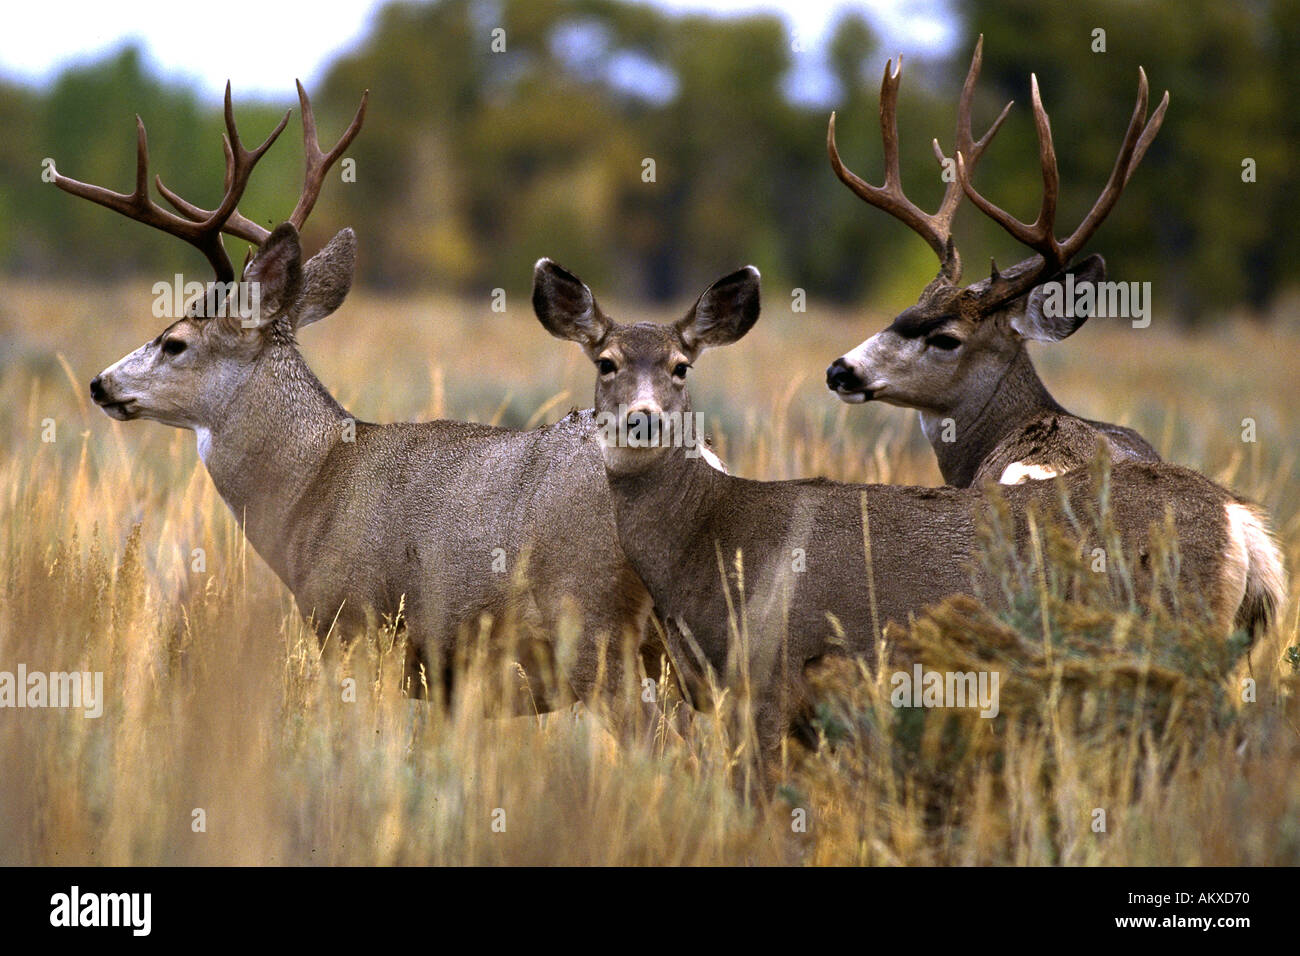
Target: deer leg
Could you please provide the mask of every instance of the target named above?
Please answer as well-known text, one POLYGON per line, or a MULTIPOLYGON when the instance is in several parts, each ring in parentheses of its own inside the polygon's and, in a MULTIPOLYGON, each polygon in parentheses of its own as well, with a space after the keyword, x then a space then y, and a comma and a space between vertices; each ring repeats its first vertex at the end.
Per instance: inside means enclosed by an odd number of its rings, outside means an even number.
POLYGON ((604 590, 597 589, 601 600, 585 602, 563 601, 561 609, 549 609, 549 631, 560 639, 557 643, 564 676, 575 696, 619 738, 652 740, 661 716, 658 681, 648 675, 659 673, 659 644, 647 638, 649 598, 638 588, 604 590), (575 642, 563 648, 566 637, 575 642))

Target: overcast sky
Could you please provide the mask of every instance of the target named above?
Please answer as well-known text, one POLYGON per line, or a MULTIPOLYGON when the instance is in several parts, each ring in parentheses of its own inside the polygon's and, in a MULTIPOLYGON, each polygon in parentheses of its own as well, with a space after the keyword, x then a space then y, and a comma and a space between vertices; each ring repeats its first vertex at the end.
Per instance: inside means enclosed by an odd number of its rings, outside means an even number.
MULTIPOLYGON (((7 4, 0 32, 0 76, 31 84, 43 84, 68 64, 99 58, 134 39, 145 49, 150 66, 167 78, 186 80, 213 99, 218 98, 228 77, 244 95, 286 96, 293 77, 314 80, 334 57, 359 43, 382 0, 338 0, 313 6, 264 0, 225 0, 218 4, 188 4, 174 0, 69 0, 48 6, 34 0, 18 0, 7 4)), ((792 0, 783 3, 758 0, 642 0, 670 10, 727 13, 765 11, 779 12, 792 30, 814 50, 841 10, 860 9, 881 34, 887 50, 944 49, 952 39, 952 27, 944 21, 944 0, 792 0)), ((789 89, 798 98, 816 99, 820 82, 814 62, 792 79, 789 89)))

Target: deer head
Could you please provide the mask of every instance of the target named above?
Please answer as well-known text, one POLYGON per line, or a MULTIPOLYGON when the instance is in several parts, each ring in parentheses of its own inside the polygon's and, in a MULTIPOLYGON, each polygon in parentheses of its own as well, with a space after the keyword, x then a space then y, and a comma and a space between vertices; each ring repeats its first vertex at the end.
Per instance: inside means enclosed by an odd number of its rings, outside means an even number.
MULTIPOLYGON (((861 199, 903 221, 929 244, 940 260, 940 271, 914 304, 897 316, 890 326, 832 362, 827 371, 827 386, 847 403, 875 400, 921 410, 923 415, 976 415, 1000 388, 1013 387, 1011 371, 1028 368, 1025 340, 1056 342, 1070 335, 1086 320, 1086 315, 1068 318, 1051 314, 1044 306, 1044 285, 1072 270, 1079 281, 1100 282, 1105 276, 1105 262, 1094 254, 1071 269, 1069 265, 1111 211, 1161 126, 1169 100, 1167 91, 1148 122, 1148 83, 1140 68, 1137 101, 1110 178, 1090 212, 1066 239, 1057 239, 1055 229, 1059 179, 1049 120, 1041 101, 1036 77, 1031 77, 1031 100, 1039 144, 1044 188, 1039 213, 1033 223, 1022 223, 983 197, 971 183, 976 164, 1013 105, 1009 102, 981 140, 972 139, 970 111, 982 59, 982 35, 977 43, 959 101, 955 139, 955 174, 936 213, 927 215, 904 196, 899 175, 896 106, 901 70, 887 63, 881 91, 880 112, 886 171, 883 187, 871 186, 845 167, 836 148, 834 113, 828 127, 828 153, 837 176, 861 199), (990 276, 963 287, 961 259, 953 242, 950 225, 963 195, 1035 254, 1005 271, 992 264, 990 276)), ((948 163, 936 139, 932 147, 941 165, 948 163)), ((1018 383, 1031 393, 1038 379, 1018 383)), ((1030 397, 1051 402, 1045 391, 1030 397)))
POLYGON ((156 178, 156 188, 180 214, 162 208, 150 198, 147 138, 143 122, 137 116, 137 164, 135 190, 125 195, 55 173, 55 183, 62 189, 175 236, 200 249, 213 268, 217 280, 187 306, 185 314, 150 341, 94 377, 90 384, 91 398, 116 420, 147 418, 180 427, 204 429, 222 414, 270 343, 292 343, 295 330, 330 314, 341 304, 351 285, 355 255, 355 237, 350 229, 343 230, 314 257, 303 265, 298 234, 316 202, 325 174, 360 131, 368 98, 368 91, 345 134, 328 154, 320 150, 310 98, 299 82, 306 170, 300 198, 289 220, 271 231, 244 217, 236 208, 256 164, 287 126, 288 113, 260 146, 250 151, 243 146, 235 124, 229 83, 225 92, 225 194, 215 210, 204 210, 182 199, 156 178), (249 241, 253 248, 238 278, 224 247, 222 233, 249 241), (234 308, 233 303, 245 288, 252 290, 252 309, 234 308))
POLYGON ((682 422, 692 409, 686 381, 689 368, 704 350, 729 344, 743 337, 756 322, 760 311, 760 277, 757 269, 749 265, 716 281, 702 294, 684 316, 672 325, 643 322, 627 325, 616 323, 603 312, 585 282, 545 257, 535 264, 533 303, 539 322, 554 336, 578 343, 597 368, 595 411, 599 420, 618 427, 604 434, 634 434, 640 429, 654 434, 656 440, 629 444, 606 440, 602 443, 607 468, 616 473, 638 472, 673 448, 672 435, 682 436, 682 422))

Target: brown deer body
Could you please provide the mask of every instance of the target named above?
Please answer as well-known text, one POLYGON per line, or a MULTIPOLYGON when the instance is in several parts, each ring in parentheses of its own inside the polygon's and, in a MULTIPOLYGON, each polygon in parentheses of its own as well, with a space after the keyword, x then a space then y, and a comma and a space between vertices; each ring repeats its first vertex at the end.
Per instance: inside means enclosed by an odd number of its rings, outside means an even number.
POLYGON ((288 587, 322 638, 333 628, 346 637, 370 618, 400 618, 407 630, 413 692, 421 692, 419 681, 447 681, 458 652, 489 618, 495 639, 508 632, 519 638, 530 687, 509 705, 543 710, 563 702, 570 691, 589 704, 620 689, 623 641, 640 641, 650 614, 650 598, 619 549, 591 412, 574 413, 552 426, 524 432, 454 421, 383 425, 354 421, 313 374, 297 347, 297 332, 338 309, 351 286, 356 245, 351 230, 342 231, 310 261, 302 263, 298 235, 328 169, 359 130, 366 101, 341 141, 327 156, 318 147, 309 100, 299 86, 308 164, 303 196, 291 219, 271 233, 241 216, 235 208, 253 165, 286 124, 255 151, 239 144, 227 87, 227 193, 216 211, 201 210, 157 186, 184 217, 165 211, 149 199, 144 128, 139 124, 136 192, 125 196, 58 176, 59 187, 182 237, 205 253, 223 284, 236 277, 219 235, 223 231, 251 241, 258 250, 239 277, 261 293, 258 315, 226 315, 213 293, 151 341, 93 378, 90 394, 109 416, 119 420, 145 418, 196 432, 199 453, 217 489, 257 551, 288 587), (577 627, 577 645, 557 654, 553 641, 570 619, 577 627))
POLYGON ((955 158, 949 161, 934 141, 935 156, 954 173, 938 212, 926 215, 905 197, 900 183, 895 109, 902 68, 887 65, 881 92, 881 123, 885 146, 886 178, 881 188, 866 183, 843 165, 836 146, 834 114, 828 127, 828 151, 836 174, 858 197, 900 219, 925 239, 940 259, 941 270, 913 306, 901 313, 890 326, 831 363, 827 370, 827 386, 849 404, 874 401, 917 409, 946 483, 960 487, 992 481, 1010 484, 1048 477, 1091 464, 1101 453, 1115 462, 1160 460, 1154 448, 1134 430, 1073 415, 1053 399, 1034 369, 1026 348, 1026 341, 1057 342, 1075 332, 1089 316, 1086 310, 1059 315, 1046 291, 1070 274, 1071 283, 1099 288, 1105 277, 1105 262, 1095 254, 1071 269, 1069 264, 1111 210, 1160 127, 1168 102, 1167 92, 1148 122, 1146 77, 1140 70, 1138 100, 1112 175, 1097 204, 1071 236, 1059 242, 1054 233, 1059 178, 1047 115, 1040 101, 1036 78, 1032 82, 1033 107, 1040 143, 1045 188, 1041 210, 1033 225, 1016 221, 975 192, 970 180, 977 162, 1009 112, 1009 103, 981 140, 973 140, 969 115, 982 58, 982 36, 976 47, 959 102, 955 158), (963 194, 1037 254, 1011 268, 961 287, 962 262, 952 239, 951 224, 963 194))
MULTIPOLYGON (((840 484, 822 479, 764 482, 723 474, 677 444, 638 446, 602 440, 614 516, 622 549, 649 590, 669 631, 669 652, 694 703, 705 703, 711 670, 722 683, 747 674, 763 756, 769 767, 784 734, 797 723, 805 705, 804 669, 825 655, 852 653, 871 659, 883 626, 902 623, 950 594, 991 592, 976 562, 979 526, 993 504, 979 489, 840 484)), ((1257 512, 1196 472, 1155 462, 1114 465, 1109 482, 1110 511, 1140 592, 1153 589, 1152 529, 1172 513, 1179 550, 1177 585, 1203 612, 1226 635, 1235 626, 1254 628, 1268 621, 1282 587, 1255 560, 1278 561, 1257 512)), ((605 315, 584 283, 547 259, 540 261, 535 272, 534 308, 550 333, 579 343, 597 366, 596 415, 619 421, 672 420, 691 413, 686 371, 703 350, 739 340, 758 319, 758 270, 749 267, 717 281, 676 325, 618 325, 605 315)), ((1001 490, 1016 520, 1016 539, 1024 546, 1031 505, 1044 519, 1063 518, 1062 495, 1077 516, 1096 508, 1097 491, 1087 470, 1074 470, 1057 482, 1031 481, 1001 490)), ((1081 546, 1111 546, 1095 538, 1081 546)))

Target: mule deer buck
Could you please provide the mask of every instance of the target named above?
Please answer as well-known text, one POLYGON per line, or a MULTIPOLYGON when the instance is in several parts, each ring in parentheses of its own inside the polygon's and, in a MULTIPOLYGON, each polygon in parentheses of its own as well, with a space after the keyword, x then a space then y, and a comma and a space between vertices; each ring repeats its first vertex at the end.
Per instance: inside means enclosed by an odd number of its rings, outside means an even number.
POLYGON ((136 189, 124 195, 57 175, 59 188, 183 239, 203 252, 216 273, 218 289, 147 343, 95 376, 89 391, 104 413, 120 421, 144 418, 196 432, 199 457, 253 546, 291 591, 323 640, 332 626, 351 634, 375 614, 405 621, 411 680, 448 681, 459 637, 490 617, 497 637, 512 618, 531 638, 521 650, 533 696, 526 709, 555 707, 566 694, 546 678, 558 659, 551 638, 572 614, 581 638, 557 666, 569 689, 587 703, 619 687, 622 640, 640 640, 650 609, 650 597, 619 549, 591 412, 575 412, 552 426, 524 432, 457 421, 391 424, 354 421, 314 375, 297 347, 298 331, 336 311, 352 286, 355 236, 346 228, 304 264, 298 235, 319 194, 325 175, 361 129, 367 97, 333 150, 320 150, 310 101, 299 83, 306 162, 304 186, 291 218, 270 232, 236 211, 255 164, 286 127, 288 113, 263 144, 249 151, 240 142, 226 86, 225 194, 212 212, 187 203, 157 180, 158 189, 182 215, 165 210, 149 196, 147 137, 138 117, 136 189), (249 319, 220 309, 237 276, 220 238, 223 232, 247 241, 257 250, 239 276, 260 290, 260 314, 249 319))
MULTIPOLYGON (((578 343, 596 366, 595 412, 604 424, 602 442, 615 522, 624 552, 649 590, 668 630, 668 653, 694 706, 707 706, 712 671, 725 683, 732 675, 747 675, 763 764, 770 769, 783 736, 797 724, 805 703, 804 668, 829 655, 852 653, 870 659, 886 623, 900 623, 954 593, 989 593, 986 571, 968 569, 977 547, 977 528, 992 500, 983 490, 842 484, 820 479, 764 482, 733 476, 712 467, 678 438, 691 432, 679 424, 693 412, 685 376, 702 352, 738 341, 760 315, 759 273, 751 266, 717 280, 675 325, 615 323, 602 311, 586 284, 546 258, 535 266, 533 302, 539 321, 552 335, 578 343), (659 435, 647 423, 663 423, 659 435)), ((1152 531, 1171 511, 1178 549, 1176 584, 1227 635, 1234 626, 1255 629, 1269 623, 1282 596, 1281 560, 1257 510, 1192 471, 1159 462, 1113 465, 1109 482, 1110 514, 1140 591, 1149 595, 1157 585, 1152 531)), ((1076 469, 1055 482, 1033 481, 1003 488, 1023 547, 1028 508, 1060 518, 1062 493, 1076 516, 1095 510, 1097 495, 1088 469, 1076 469)))
POLYGON ((1091 211, 1064 241, 1055 234, 1059 179, 1049 120, 1041 102, 1036 76, 1031 78, 1032 104, 1039 143, 1044 190, 1038 215, 1032 225, 1020 222, 978 194, 971 181, 977 162, 1012 108, 1009 102, 981 139, 972 138, 970 110, 983 56, 980 37, 960 96, 952 164, 934 140, 933 147, 940 164, 956 170, 936 213, 927 214, 905 197, 900 180, 896 109, 902 65, 887 64, 881 88, 880 112, 886 175, 882 187, 868 184, 843 165, 836 145, 834 113, 829 121, 827 144, 833 171, 859 198, 899 219, 926 241, 942 263, 938 274, 913 305, 898 315, 890 326, 830 363, 826 385, 848 404, 875 401, 919 410, 923 431, 935 451, 944 481, 958 487, 989 481, 1008 483, 1045 478, 1093 462, 1100 452, 1115 461, 1158 461, 1156 451, 1132 429, 1072 415, 1053 399, 1031 364, 1025 341, 1058 342, 1075 332, 1088 318, 1086 310, 1060 312, 1050 295, 1059 293, 1068 271, 1075 287, 1098 289, 1105 277, 1104 259, 1094 254, 1071 268, 1070 264, 1112 210, 1162 124, 1169 100, 1167 91, 1148 121, 1148 80, 1140 68, 1137 101, 1110 178, 1091 211), (963 195, 1035 254, 1016 265, 961 287, 962 263, 950 229, 963 195))

